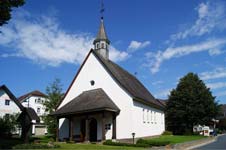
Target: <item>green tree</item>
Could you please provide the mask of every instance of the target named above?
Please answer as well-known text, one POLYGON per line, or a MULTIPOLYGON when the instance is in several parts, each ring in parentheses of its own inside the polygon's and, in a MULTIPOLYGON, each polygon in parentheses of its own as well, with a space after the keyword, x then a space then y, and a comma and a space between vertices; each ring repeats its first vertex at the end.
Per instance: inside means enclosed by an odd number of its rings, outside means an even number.
POLYGON ((209 88, 207 88, 203 81, 199 79, 198 75, 193 73, 188 73, 187 75, 180 79, 180 80, 176 88, 172 90, 169 96, 169 100, 166 107, 166 121, 168 130, 172 130, 174 134, 181 134, 192 133, 193 131, 193 126, 198 124, 203 125, 207 125, 211 120, 211 119, 215 118, 218 112, 218 105, 216 101, 209 88))
POLYGON ((16 132, 19 126, 19 122, 18 124, 17 119, 19 115, 20 114, 8 114, 10 115, 6 115, 2 117, 0 117, 0 137, 10 137, 14 131, 15 132, 16 132))
MULTIPOLYGON (((49 86, 48 85, 46 89, 46 93, 48 97, 48 98, 44 103, 44 105, 46 109, 45 111, 51 114, 53 112, 56 110, 56 107, 59 102, 62 98, 63 95, 62 90, 62 85, 59 79, 55 79, 49 86)), ((46 115, 48 116, 44 116, 44 121, 47 126, 48 133, 54 135, 52 136, 56 136, 57 120, 52 116, 46 115)))
POLYGON ((9 19, 10 20, 11 18, 11 12, 13 7, 18 7, 24 5, 25 1, 23 0, 0 0, 0 26, 2 26, 2 25, 7 23, 9 19))

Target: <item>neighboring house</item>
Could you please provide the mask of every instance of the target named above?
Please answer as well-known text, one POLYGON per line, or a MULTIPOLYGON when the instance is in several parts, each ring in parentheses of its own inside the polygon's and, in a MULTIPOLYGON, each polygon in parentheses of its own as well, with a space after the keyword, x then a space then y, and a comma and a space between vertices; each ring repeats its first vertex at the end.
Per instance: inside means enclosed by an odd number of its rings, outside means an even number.
MULTIPOLYGON (((1 85, 3 86, 0 86, 0 117, 5 116, 3 115, 11 114, 20 113, 20 114, 17 120, 19 121, 22 128, 22 133, 21 135, 25 142, 26 140, 26 143, 29 139, 29 136, 32 124, 35 122, 39 122, 40 121, 39 118, 35 112, 34 109, 30 108, 25 108, 12 93, 5 85, 1 85)), ((16 133, 19 134, 19 130, 18 128, 16 133)))
POLYGON ((39 117, 40 119, 40 123, 34 123, 32 127, 32 134, 35 135, 45 135, 47 133, 47 129, 45 124, 44 123, 42 119, 42 116, 46 115, 45 108, 46 107, 42 104, 46 101, 47 95, 46 95, 41 92, 36 90, 28 93, 24 95, 19 97, 18 99, 24 107, 31 108, 33 108, 39 117))
POLYGON ((77 140, 80 141, 99 141, 109 139, 131 139, 135 133, 135 138, 159 135, 163 133, 165 129, 165 122, 164 105, 152 96, 152 95, 137 78, 113 62, 109 58, 109 46, 110 42, 107 37, 104 27, 103 17, 101 18, 101 22, 98 34, 93 43, 95 49, 90 51, 79 69, 71 84, 66 92, 64 97, 58 106, 55 112, 51 114, 57 117, 59 130, 57 130, 57 140, 64 140, 69 139, 73 141, 77 140))
POLYGON ((0 86, 0 117, 2 117, 6 115, 13 114, 21 113, 22 106, 21 106, 19 101, 16 100, 13 95, 8 88, 4 85, 0 86))

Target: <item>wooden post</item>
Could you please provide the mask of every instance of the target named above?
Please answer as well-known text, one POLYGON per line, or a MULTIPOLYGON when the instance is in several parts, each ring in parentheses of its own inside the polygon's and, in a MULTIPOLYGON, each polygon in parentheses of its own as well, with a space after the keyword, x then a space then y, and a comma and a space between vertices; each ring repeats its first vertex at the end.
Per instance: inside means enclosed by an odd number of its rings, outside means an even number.
POLYGON ((85 123, 86 128, 85 133, 85 141, 88 142, 89 142, 89 121, 87 116, 85 123))
POLYGON ((56 142, 60 141, 59 140, 59 118, 57 116, 57 120, 56 133, 56 142))
POLYGON ((73 128, 74 130, 73 125, 73 120, 71 116, 69 119, 69 135, 70 141, 73 141, 73 128))
POLYGON ((105 132, 105 113, 103 111, 102 116, 102 140, 104 141, 106 139, 105 132))
POLYGON ((112 120, 112 126, 113 124, 112 131, 112 139, 116 139, 116 115, 117 114, 113 113, 112 120))

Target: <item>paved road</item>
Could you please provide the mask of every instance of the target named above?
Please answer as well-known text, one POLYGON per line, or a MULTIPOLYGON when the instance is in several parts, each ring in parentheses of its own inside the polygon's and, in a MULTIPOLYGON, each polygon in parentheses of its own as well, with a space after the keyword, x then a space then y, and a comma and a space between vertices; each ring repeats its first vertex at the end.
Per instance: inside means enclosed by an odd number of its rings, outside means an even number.
POLYGON ((217 141, 214 142, 200 147, 194 149, 197 150, 226 150, 226 134, 224 135, 223 135, 219 137, 218 137, 217 141))

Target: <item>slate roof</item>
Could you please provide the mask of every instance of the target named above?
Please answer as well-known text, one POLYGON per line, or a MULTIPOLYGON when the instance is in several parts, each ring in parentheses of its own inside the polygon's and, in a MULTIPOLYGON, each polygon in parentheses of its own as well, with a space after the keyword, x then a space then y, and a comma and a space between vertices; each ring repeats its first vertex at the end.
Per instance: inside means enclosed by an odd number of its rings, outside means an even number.
POLYGON ((154 97, 145 87, 137 78, 125 70, 121 67, 110 60, 105 59, 101 56, 94 50, 91 50, 98 60, 102 63, 105 68, 111 75, 121 86, 124 90, 128 92, 135 100, 142 101, 142 102, 151 104, 157 107, 163 108, 163 105, 157 100, 154 97))
POLYGON ((88 90, 90 91, 85 91, 78 96, 62 107, 56 111, 51 114, 52 115, 60 116, 72 114, 77 114, 89 112, 93 112, 97 111, 106 110, 115 112, 119 112, 120 111, 118 107, 116 105, 104 91, 103 89, 99 88, 100 89, 88 90))
POLYGON ((37 90, 30 92, 19 97, 18 100, 21 102, 28 97, 33 96, 47 97, 48 96, 43 93, 37 90))

